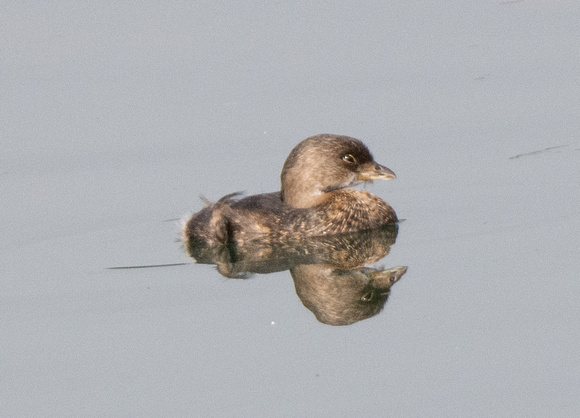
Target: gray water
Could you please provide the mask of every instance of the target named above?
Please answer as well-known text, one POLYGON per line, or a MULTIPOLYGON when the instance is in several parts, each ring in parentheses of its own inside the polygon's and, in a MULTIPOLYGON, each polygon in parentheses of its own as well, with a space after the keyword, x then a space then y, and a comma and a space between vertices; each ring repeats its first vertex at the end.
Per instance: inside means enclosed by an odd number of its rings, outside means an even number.
POLYGON ((577 416, 580 412, 580 210, 580 4, 576 1, 535 1, 453 2, 204 2, 123 4, 72 2, 40 3, 4 2, 0 16, 0 135, 0 416, 577 416), (379 161, 396 172, 399 179, 366 187, 390 203, 403 219, 395 245, 378 267, 409 266, 380 314, 346 327, 324 325, 300 302, 288 270, 241 280, 224 279, 211 265, 194 264, 179 244, 179 218, 202 207, 200 194, 212 200, 237 190, 251 194, 278 190, 281 165, 294 145, 308 136, 328 132, 361 138, 379 161), (185 265, 137 269, 109 268, 176 263, 185 265))

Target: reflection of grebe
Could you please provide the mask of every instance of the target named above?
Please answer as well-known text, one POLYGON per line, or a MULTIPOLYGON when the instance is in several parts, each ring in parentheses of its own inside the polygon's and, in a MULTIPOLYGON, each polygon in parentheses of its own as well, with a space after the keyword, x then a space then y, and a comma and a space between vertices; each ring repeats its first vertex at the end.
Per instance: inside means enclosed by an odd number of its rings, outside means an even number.
POLYGON ((294 241, 280 241, 268 243, 257 241, 238 246, 222 245, 211 246, 188 244, 187 251, 198 263, 215 264, 218 271, 227 278, 247 279, 256 273, 261 274, 289 270, 294 281, 296 292, 305 307, 312 311, 320 322, 330 325, 347 325, 373 316, 381 312, 388 298, 391 286, 405 274, 407 267, 400 266, 387 269, 364 267, 385 258, 396 240, 398 232, 398 224, 394 223, 375 229, 348 233, 309 237, 294 241))
POLYGON ((214 204, 209 204, 189 219, 184 227, 184 238, 189 244, 196 243, 208 245, 228 243, 242 244, 258 239, 264 242, 274 242, 285 238, 294 240, 306 237, 349 232, 376 228, 398 221, 395 211, 383 200, 368 192, 346 188, 362 182, 380 179, 386 180, 395 178, 395 174, 387 168, 376 163, 366 146, 359 140, 345 136, 324 134, 311 137, 299 143, 292 151, 285 162, 281 175, 281 192, 256 195, 237 200, 231 195, 226 196, 214 204))

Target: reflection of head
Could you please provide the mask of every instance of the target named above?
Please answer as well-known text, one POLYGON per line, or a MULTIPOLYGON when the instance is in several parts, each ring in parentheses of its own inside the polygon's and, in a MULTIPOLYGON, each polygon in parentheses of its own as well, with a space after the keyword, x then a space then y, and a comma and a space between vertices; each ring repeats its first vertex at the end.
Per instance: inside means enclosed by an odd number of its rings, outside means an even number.
POLYGON ((388 298, 391 286, 405 274, 407 267, 399 266, 384 270, 365 268, 353 270, 339 270, 327 265, 298 265, 290 270, 295 283, 296 292, 304 305, 311 310, 320 322, 330 325, 348 325, 373 316, 381 311, 388 298))

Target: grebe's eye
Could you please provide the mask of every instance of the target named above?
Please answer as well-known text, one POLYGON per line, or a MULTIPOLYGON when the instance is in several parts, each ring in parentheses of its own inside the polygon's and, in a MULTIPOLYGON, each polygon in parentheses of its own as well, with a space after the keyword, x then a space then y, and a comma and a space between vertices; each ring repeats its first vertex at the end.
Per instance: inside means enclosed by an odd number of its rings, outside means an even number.
POLYGON ((342 157, 343 160, 349 163, 354 164, 357 162, 355 158, 354 158, 352 154, 347 154, 342 157))
POLYGON ((361 301, 364 302, 369 302, 373 299, 374 295, 374 291, 372 290, 365 293, 365 294, 361 296, 361 301))

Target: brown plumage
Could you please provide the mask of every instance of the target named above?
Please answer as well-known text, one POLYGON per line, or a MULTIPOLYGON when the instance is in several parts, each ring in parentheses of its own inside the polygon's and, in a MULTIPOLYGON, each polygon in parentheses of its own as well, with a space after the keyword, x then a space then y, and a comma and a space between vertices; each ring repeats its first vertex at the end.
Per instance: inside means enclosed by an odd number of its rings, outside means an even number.
POLYGON ((295 240, 310 236, 318 236, 372 229, 398 221, 395 211, 383 200, 367 191, 345 189, 358 183, 381 179, 386 180, 395 178, 394 172, 376 163, 368 149, 361 141, 352 137, 324 134, 308 138, 298 144, 291 152, 284 165, 281 176, 281 191, 250 196, 237 200, 238 194, 227 195, 214 204, 210 203, 186 222, 184 229, 184 238, 188 244, 216 245, 221 244, 243 244, 258 240, 269 242, 284 240, 295 240))

